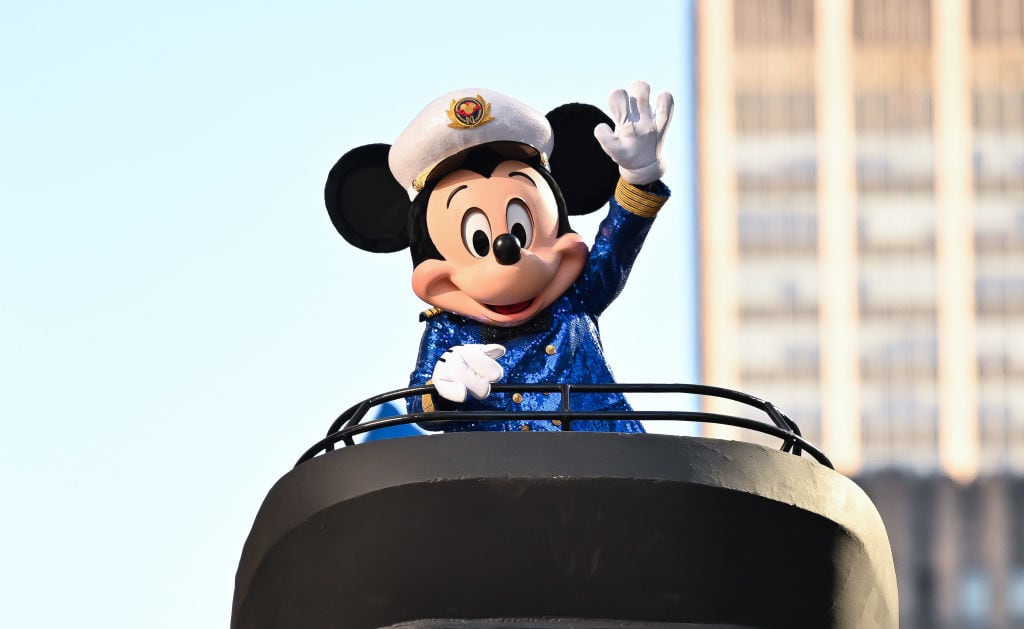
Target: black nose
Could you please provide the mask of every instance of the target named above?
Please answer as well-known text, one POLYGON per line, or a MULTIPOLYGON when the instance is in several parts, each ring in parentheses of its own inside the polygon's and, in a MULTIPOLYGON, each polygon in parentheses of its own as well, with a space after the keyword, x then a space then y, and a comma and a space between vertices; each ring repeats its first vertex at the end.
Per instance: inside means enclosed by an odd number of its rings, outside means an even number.
POLYGON ((521 250, 518 240, 512 235, 508 233, 497 236, 493 244, 493 249, 496 260, 503 265, 511 265, 517 263, 521 257, 521 250))

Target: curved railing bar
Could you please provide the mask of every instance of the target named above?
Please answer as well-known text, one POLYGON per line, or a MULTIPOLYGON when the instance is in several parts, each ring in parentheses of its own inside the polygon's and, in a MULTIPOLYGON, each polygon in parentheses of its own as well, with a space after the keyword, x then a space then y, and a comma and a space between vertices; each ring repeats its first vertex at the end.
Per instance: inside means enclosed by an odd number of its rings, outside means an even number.
MULTIPOLYGON (((571 393, 673 393, 694 394, 729 399, 765 412, 780 429, 792 430, 795 425, 776 410, 771 403, 751 395, 730 389, 708 385, 690 384, 656 384, 608 383, 606 384, 494 384, 491 388, 491 392, 518 392, 561 393, 563 388, 571 387, 571 393)), ((390 401, 437 392, 432 385, 420 385, 391 391, 371 397, 349 408, 335 419, 326 433, 331 434, 337 431, 343 426, 353 425, 359 421, 370 406, 376 406, 390 401)), ((794 431, 799 435, 799 428, 794 431)), ((566 396, 562 397, 565 404, 566 396)))
MULTIPOLYGON (((726 415, 696 411, 632 411, 627 413, 629 419, 686 421, 722 424, 751 430, 783 440, 782 451, 798 455, 805 451, 821 464, 834 468, 827 456, 804 438, 795 422, 768 402, 749 394, 714 386, 690 384, 502 384, 492 385, 492 392, 522 392, 558 393, 562 395, 561 411, 530 411, 530 419, 563 421, 563 430, 570 430, 572 420, 591 419, 625 420, 623 411, 571 411, 572 394, 617 392, 624 393, 678 393, 704 395, 728 399, 753 407, 766 413, 773 423, 726 415)), ((522 411, 477 411, 463 410, 408 414, 360 423, 370 408, 399 399, 436 392, 432 385, 421 385, 392 391, 368 398, 349 408, 333 421, 326 436, 311 447, 295 462, 297 466, 313 458, 319 453, 332 451, 338 442, 354 445, 354 436, 377 429, 420 422, 447 421, 507 420, 523 418, 522 411)))

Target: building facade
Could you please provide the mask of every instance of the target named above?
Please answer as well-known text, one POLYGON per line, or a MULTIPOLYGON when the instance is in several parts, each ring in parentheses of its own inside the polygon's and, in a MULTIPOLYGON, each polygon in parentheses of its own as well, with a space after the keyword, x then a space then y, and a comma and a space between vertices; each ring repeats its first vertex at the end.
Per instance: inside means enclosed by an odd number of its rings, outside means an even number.
MULTIPOLYGON (((699 202, 703 381, 738 388, 770 400, 786 412, 849 474, 894 467, 925 473, 943 472, 965 483, 979 474, 1024 471, 1024 0, 709 0, 696 3, 699 202)), ((715 427, 709 436, 736 436, 731 428, 715 427)))
POLYGON ((986 476, 964 486, 945 476, 921 476, 893 470, 865 474, 857 479, 879 509, 890 539, 897 574, 900 602, 900 626, 906 629, 1018 629, 1024 626, 1024 499, 1024 477, 986 476))

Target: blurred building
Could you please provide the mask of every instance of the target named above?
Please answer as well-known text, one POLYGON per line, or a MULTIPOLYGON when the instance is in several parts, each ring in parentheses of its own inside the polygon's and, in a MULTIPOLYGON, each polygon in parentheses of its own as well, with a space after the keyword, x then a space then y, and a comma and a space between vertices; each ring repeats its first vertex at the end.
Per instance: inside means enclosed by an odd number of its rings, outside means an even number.
POLYGON ((696 3, 703 380, 764 396, 792 416, 847 474, 894 466, 922 472, 943 471, 964 482, 978 474, 1024 469, 1024 0, 709 0, 696 3))
MULTIPOLYGON (((847 473, 858 477, 879 506, 894 544, 906 627, 1024 627, 1024 492, 1015 477, 1024 472, 1024 0, 698 0, 695 7, 703 382, 743 390, 776 403, 847 473)), ((735 437, 731 427, 709 427, 708 436, 735 437)))
POLYGON ((900 626, 904 629, 1006 629, 1024 627, 1024 498, 1024 477, 988 476, 962 486, 946 476, 922 476, 892 470, 865 474, 857 481, 872 498, 884 519, 893 551, 900 597, 900 626))

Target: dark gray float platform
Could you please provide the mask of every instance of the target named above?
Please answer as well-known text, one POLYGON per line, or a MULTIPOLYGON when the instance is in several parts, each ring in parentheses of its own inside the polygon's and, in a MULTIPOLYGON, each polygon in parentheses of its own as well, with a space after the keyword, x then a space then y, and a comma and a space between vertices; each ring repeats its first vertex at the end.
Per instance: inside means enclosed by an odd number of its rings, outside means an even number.
POLYGON ((896 628, 898 623, 897 591, 891 550, 879 515, 867 496, 849 479, 810 459, 749 443, 672 436, 595 433, 486 433, 480 432, 391 439, 342 448, 308 461, 284 476, 269 492, 245 544, 237 574, 231 624, 232 629, 513 628, 759 627, 896 628))

